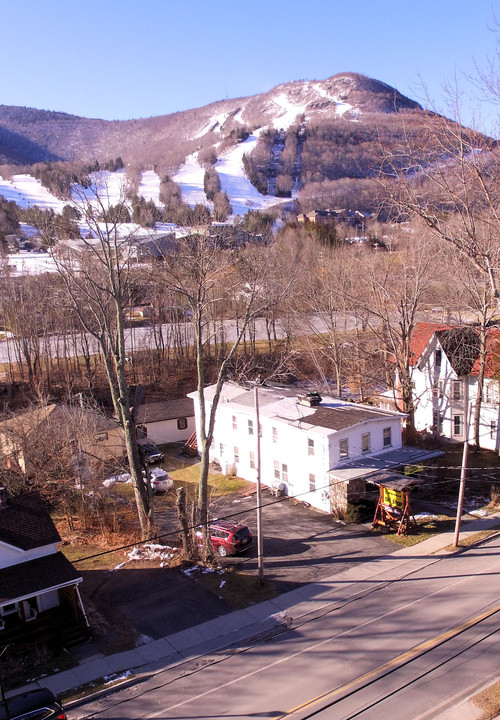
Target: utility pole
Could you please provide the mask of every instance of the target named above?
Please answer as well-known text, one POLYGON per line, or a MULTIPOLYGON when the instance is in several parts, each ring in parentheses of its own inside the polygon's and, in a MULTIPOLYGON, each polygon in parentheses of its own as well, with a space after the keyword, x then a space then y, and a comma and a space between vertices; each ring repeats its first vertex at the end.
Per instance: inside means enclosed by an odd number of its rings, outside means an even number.
POLYGON ((463 450, 463 454, 460 478, 458 502, 453 547, 457 548, 459 540, 460 526, 463 505, 465 486, 465 480, 466 476, 469 441, 469 426, 472 407, 470 404, 465 414, 465 424, 464 433, 465 437, 463 450))
POLYGON ((260 430, 260 421, 258 391, 258 386, 256 383, 254 390, 254 394, 256 421, 257 457, 256 458, 257 482, 257 492, 256 496, 257 500, 257 540, 258 562, 258 575, 259 583, 263 585, 264 577, 263 550, 262 517, 262 499, 261 476, 261 453, 260 430))

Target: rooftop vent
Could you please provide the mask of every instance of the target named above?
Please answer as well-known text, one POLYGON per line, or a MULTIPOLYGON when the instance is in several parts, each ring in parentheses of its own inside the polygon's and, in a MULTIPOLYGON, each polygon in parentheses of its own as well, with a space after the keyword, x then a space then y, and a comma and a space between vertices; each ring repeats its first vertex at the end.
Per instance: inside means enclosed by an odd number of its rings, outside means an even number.
POLYGON ((320 405, 322 398, 317 392, 312 392, 305 395, 298 395, 298 404, 304 405, 310 407, 314 407, 320 405))

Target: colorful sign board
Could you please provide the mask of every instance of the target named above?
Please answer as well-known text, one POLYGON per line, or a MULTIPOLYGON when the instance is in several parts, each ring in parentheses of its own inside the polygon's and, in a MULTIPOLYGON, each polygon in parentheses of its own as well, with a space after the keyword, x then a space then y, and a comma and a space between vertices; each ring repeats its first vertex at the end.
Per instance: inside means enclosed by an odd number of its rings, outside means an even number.
POLYGON ((408 465, 404 467, 404 475, 409 476, 407 475, 412 475, 421 472, 423 472, 424 468, 424 466, 420 465, 408 465))
POLYGON ((386 487, 382 487, 382 503, 387 506, 403 511, 405 505, 403 492, 392 489, 386 487))

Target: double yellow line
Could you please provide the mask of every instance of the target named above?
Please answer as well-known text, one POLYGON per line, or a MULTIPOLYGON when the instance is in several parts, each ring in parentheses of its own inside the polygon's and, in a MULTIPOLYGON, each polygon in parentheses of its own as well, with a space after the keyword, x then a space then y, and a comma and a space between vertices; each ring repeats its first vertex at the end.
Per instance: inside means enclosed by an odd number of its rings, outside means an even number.
POLYGON ((385 674, 427 652, 474 626, 500 611, 500 604, 493 608, 470 619, 465 622, 415 646, 411 649, 395 657, 389 661, 360 676, 354 680, 339 687, 321 694, 289 710, 274 720, 285 720, 306 709, 311 709, 316 705, 327 700, 331 702, 337 697, 359 689, 369 684, 376 678, 385 674))

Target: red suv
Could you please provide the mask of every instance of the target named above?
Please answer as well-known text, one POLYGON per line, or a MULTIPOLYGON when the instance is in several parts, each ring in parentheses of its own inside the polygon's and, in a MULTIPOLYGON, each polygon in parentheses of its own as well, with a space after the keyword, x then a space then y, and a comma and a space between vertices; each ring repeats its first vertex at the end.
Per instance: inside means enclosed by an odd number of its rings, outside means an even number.
MULTIPOLYGON (((247 526, 243 524, 236 524, 230 521, 222 520, 210 522, 210 530, 212 546, 215 552, 224 557, 228 555, 234 555, 244 551, 252 545, 252 534, 247 526)), ((201 542, 202 532, 199 529, 196 534, 201 542)))

